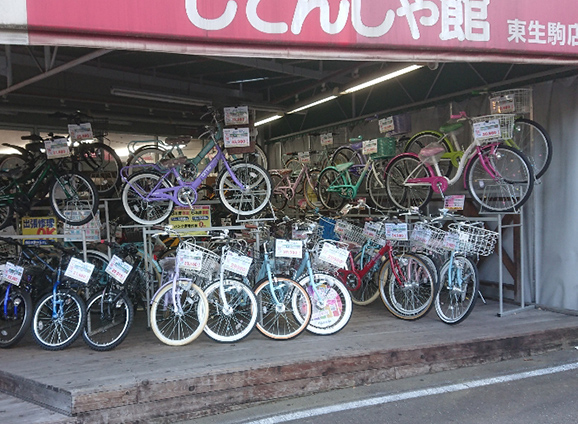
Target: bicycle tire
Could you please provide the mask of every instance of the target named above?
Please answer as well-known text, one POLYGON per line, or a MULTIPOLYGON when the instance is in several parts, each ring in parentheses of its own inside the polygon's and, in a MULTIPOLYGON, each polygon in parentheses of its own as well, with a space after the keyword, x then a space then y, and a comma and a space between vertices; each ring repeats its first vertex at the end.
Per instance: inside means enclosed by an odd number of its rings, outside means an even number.
POLYGON ((115 194, 121 180, 120 171, 123 165, 121 160, 113 148, 103 143, 83 143, 78 146, 78 155, 80 159, 77 171, 88 176, 95 184, 99 195, 104 198, 115 194))
POLYGON ((481 148, 480 153, 471 159, 466 170, 466 185, 474 201, 484 210, 494 212, 512 212, 517 210, 526 203, 532 193, 534 182, 532 168, 525 156, 519 150, 503 145, 489 145, 481 148), (484 158, 491 166, 493 171, 499 178, 494 178, 489 174, 480 157, 484 158))
POLYGON ((294 179, 298 176, 302 169, 303 165, 299 159, 298 157, 291 157, 286 161, 285 162, 283 168, 285 169, 289 169, 293 172, 291 172, 291 177, 294 179))
MULTIPOLYGON (((0 206, 0 230, 8 227, 13 224, 14 220, 14 210, 12 201, 4 201, 0 206)), ((0 171, 0 196, 8 196, 8 198, 12 198, 11 194, 14 193, 13 179, 9 177, 9 173, 0 171)))
POLYGON ((303 183, 303 192, 304 198, 308 206, 312 209, 320 208, 322 205, 317 195, 317 183, 319 178, 320 172, 319 170, 309 170, 309 175, 311 182, 306 178, 303 183))
MULTIPOLYGON (((378 261, 368 272, 362 279, 360 288, 356 290, 350 289, 350 293, 353 303, 360 306, 366 306, 374 302, 380 295, 378 280, 378 272, 381 266, 381 261, 378 261)), ((360 252, 353 258, 357 269, 362 269, 365 265, 365 263, 361 261, 362 257, 362 253, 360 252)))
MULTIPOLYGON (((393 210, 396 206, 390 198, 385 185, 385 168, 381 172, 378 170, 370 170, 366 183, 366 189, 374 206, 381 210, 393 210)), ((375 167, 377 162, 375 162, 373 167, 375 167)))
POLYGON ((272 187, 273 192, 272 192, 270 201, 274 211, 280 211, 284 209, 287 204, 288 200, 283 193, 275 193, 275 189, 277 186, 282 187, 284 186, 283 182, 284 178, 279 174, 275 172, 270 172, 272 187))
POLYGON ((552 157, 552 141, 547 131, 538 123, 532 120, 525 118, 517 118, 514 123, 512 138, 511 140, 506 140, 505 144, 518 149, 523 153, 532 165, 534 174, 536 179, 540 179, 547 170, 550 165, 552 157))
POLYGON ((132 303, 125 292, 110 291, 106 290, 95 294, 88 300, 86 309, 87 317, 85 325, 82 334, 85 343, 92 349, 98 351, 105 351, 112 350, 125 340, 128 334, 132 324, 134 316, 134 309, 132 303))
POLYGON ((49 292, 40 298, 35 308, 32 323, 33 336, 36 342, 44 349, 53 351, 63 349, 71 345, 81 334, 85 324, 86 316, 86 310, 85 303, 77 293, 67 290, 57 290, 55 295, 56 301, 61 303, 62 307, 57 316, 53 316, 53 293, 49 292))
POLYGON ((24 169, 26 168, 27 162, 24 156, 21 154, 13 153, 15 154, 11 154, 3 155, 0 159, 0 171, 5 172, 10 171, 11 175, 19 177, 22 175, 24 169))
POLYGON ((259 309, 259 314, 256 326, 259 331, 267 337, 278 340, 287 340, 295 338, 304 331, 307 327, 311 318, 312 310, 311 300, 305 288, 295 281, 285 277, 275 277, 273 284, 267 279, 261 280, 254 291, 257 298, 259 309), (274 297, 270 287, 274 286, 275 296, 274 297), (296 305, 300 310, 293 310, 296 305), (278 299, 279 303, 275 301, 275 297, 278 299))
POLYGON ((390 161, 385 172, 385 183, 388 194, 391 200, 398 208, 408 210, 414 207, 421 208, 426 205, 430 201, 434 191, 430 185, 423 185, 411 186, 405 184, 405 180, 411 175, 412 178, 418 178, 431 177, 430 172, 427 167, 423 165, 415 155, 410 153, 404 153, 397 156, 390 161))
POLYGON ((204 332, 212 339, 219 342, 228 343, 239 341, 248 336, 256 324, 258 315, 257 298, 251 289, 241 281, 226 278, 223 282, 223 290, 221 294, 221 281, 216 281, 209 285, 204 291, 208 301, 209 310, 207 323, 204 328, 204 332), (226 295, 228 307, 226 307, 221 296, 226 295))
POLYGON ((170 150, 166 150, 163 148, 150 145, 148 146, 143 146, 139 148, 129 157, 127 161, 126 166, 140 165, 150 165, 157 164, 161 159, 168 158, 166 159, 174 158, 174 154, 170 150))
POLYGON ((170 188, 171 184, 158 173, 143 171, 145 172, 136 173, 131 176, 123 187, 121 199, 125 210, 128 216, 136 222, 143 225, 154 225, 163 222, 172 212, 175 203, 171 200, 148 201, 143 199, 150 193, 160 181, 163 188, 170 188))
POLYGON ((476 266, 470 258, 460 255, 455 255, 452 263, 450 258, 445 262, 440 271, 440 287, 435 299, 435 308, 437 315, 441 321, 447 324, 452 325, 458 324, 467 318, 473 310, 478 296, 479 288, 479 274, 476 266), (456 287, 453 283, 457 278, 460 271, 466 275, 462 277, 463 281, 458 285, 461 287, 456 287))
POLYGON ((33 305, 30 293, 22 288, 9 283, 5 283, 0 286, 0 348, 7 348, 16 345, 24 336, 32 321, 33 305))
POLYGON ((406 320, 415 320, 424 316, 429 312, 433 305, 436 291, 434 280, 428 265, 417 256, 413 254, 406 253, 394 256, 397 273, 401 273, 404 281, 398 283, 395 273, 391 270, 392 264, 389 260, 383 264, 379 274, 379 282, 381 298, 385 306, 395 317, 406 320))
POLYGON ((182 309, 182 313, 175 311, 173 301, 173 282, 169 282, 159 289, 151 301, 150 319, 151 329, 155 335, 162 343, 173 346, 182 346, 192 342, 202 333, 207 322, 209 306, 203 291, 195 284, 187 280, 177 280, 176 285, 175 300, 182 309))
POLYGON ((97 214, 99 203, 99 195, 96 187, 91 179, 75 171, 68 171, 62 175, 56 176, 50 187, 50 203, 54 212, 61 221, 72 226, 78 226, 83 225, 91 221, 97 214))
MULTIPOLYGON (((316 287, 314 289, 310 281, 309 274, 298 280, 299 284, 306 288, 312 303, 312 309, 311 318, 307 327, 307 331, 317 335, 329 335, 337 333, 345 327, 351 319, 353 304, 350 293, 345 286, 339 279, 332 275, 316 271, 313 275, 316 287)), ((294 310, 300 312, 299 306, 295 304, 293 306, 294 310)), ((296 318, 303 319, 299 313, 296 318)), ((296 296, 292 300, 297 301, 296 296)))
POLYGON ((360 153, 354 149, 348 146, 340 146, 333 152, 329 160, 330 166, 334 166, 345 163, 351 162, 355 165, 364 165, 365 161, 360 153))
POLYGON ((347 183, 346 179, 333 167, 326 168, 320 173, 317 186, 317 195, 322 205, 329 210, 338 210, 345 204, 345 198, 338 193, 328 191, 329 187, 339 185, 346 185, 347 183))
MULTIPOLYGON (((444 153, 452 153, 454 150, 451 144, 443 134, 437 131, 423 131, 416 134, 408 140, 404 148, 404 153, 413 153, 418 155, 423 147, 433 143, 438 143, 443 147, 445 151, 444 153)), ((453 166, 452 162, 449 160, 440 160, 438 164, 440 168, 440 174, 449 177, 452 172, 453 166)))
POLYGON ((260 212, 269 205, 270 200, 272 193, 272 185, 270 177, 267 171, 258 165, 250 163, 246 163, 237 161, 229 165, 231 170, 246 189, 242 190, 236 185, 231 174, 226 169, 218 176, 218 192, 221 202, 226 209, 239 216, 251 216, 260 212))

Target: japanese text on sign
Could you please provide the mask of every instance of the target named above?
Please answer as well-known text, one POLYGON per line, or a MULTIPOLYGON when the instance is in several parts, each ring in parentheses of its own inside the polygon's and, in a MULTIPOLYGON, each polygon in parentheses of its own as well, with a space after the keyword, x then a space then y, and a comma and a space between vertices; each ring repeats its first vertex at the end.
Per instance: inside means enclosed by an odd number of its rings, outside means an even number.
POLYGON ((319 256, 320 260, 324 261, 340 268, 345 268, 349 254, 349 251, 346 249, 339 248, 330 243, 325 243, 323 246, 319 256))
POLYGON ((298 258, 302 258, 302 247, 303 245, 301 240, 291 240, 277 239, 276 244, 275 257, 298 258))
MULTIPOLYGON (((21 219, 22 229, 22 235, 50 235, 57 234, 57 221, 55 217, 25 217, 21 219)), ((45 245, 50 244, 50 241, 57 241, 53 238, 48 238, 46 239, 24 239, 23 242, 26 245, 45 245)))
POLYGON ((69 148, 67 139, 63 138, 58 138, 50 140, 50 139, 44 141, 44 145, 46 150, 46 155, 48 159, 53 159, 67 157, 71 156, 70 148, 69 148))
POLYGON ((184 249, 180 249, 177 253, 177 261, 179 269, 200 271, 202 269, 203 253, 202 251, 195 250, 195 251, 184 249))
POLYGON ((481 122, 477 122, 473 124, 474 139, 479 140, 489 138, 497 138, 501 137, 500 123, 498 119, 481 122))
POLYGON ((224 108, 224 115, 225 125, 245 125, 249 124, 249 114, 247 106, 241 106, 239 107, 230 107, 224 108))
POLYGON ((238 128, 226 128, 223 130, 224 146, 227 148, 242 147, 246 147, 250 146, 250 129, 247 127, 242 127, 238 128))
POLYGON ((114 255, 110 261, 105 271, 106 273, 110 275, 116 280, 122 284, 124 284, 125 281, 132 269, 131 265, 125 262, 120 258, 118 256, 114 255))
POLYGON ((75 124, 69 124, 68 129, 71 141, 77 141, 90 140, 94 139, 92 128, 90 123, 82 123, 77 125, 75 124))
POLYGON ((3 274, 2 280, 17 286, 19 286, 21 281, 24 270, 24 268, 20 266, 14 264, 10 262, 6 262, 3 270, 3 274))
POLYGON ((235 252, 229 251, 225 258, 224 265, 224 269, 239 275, 247 276, 252 262, 252 258, 236 254, 235 252))
POLYGON ((80 259, 75 258, 71 258, 69 263, 65 272, 65 276, 72 278, 85 284, 88 284, 89 281, 95 266, 95 265, 81 261, 80 259))

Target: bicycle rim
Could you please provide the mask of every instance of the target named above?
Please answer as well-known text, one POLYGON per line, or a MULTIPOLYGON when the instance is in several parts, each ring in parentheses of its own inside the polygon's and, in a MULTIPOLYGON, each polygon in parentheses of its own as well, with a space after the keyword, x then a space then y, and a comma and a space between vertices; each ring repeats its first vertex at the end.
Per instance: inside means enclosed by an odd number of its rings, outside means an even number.
POLYGON ((459 323, 466 319, 472 311, 475 305, 479 289, 479 281, 477 269, 470 259, 462 256, 454 256, 453 262, 447 261, 441 269, 440 274, 440 287, 435 300, 435 309, 438 316, 443 322, 450 325, 459 323))
POLYGON ((317 194, 319 199, 324 207, 331 210, 337 210, 341 208, 345 202, 345 200, 339 193, 328 190, 333 186, 343 186, 346 182, 342 175, 336 170, 331 168, 327 168, 320 173, 317 188, 317 194))
POLYGON ((83 333, 83 338, 87 345, 91 348, 98 351, 105 351, 110 350, 118 346, 127 336, 132 323, 134 314, 132 303, 124 293, 117 297, 117 293, 106 291, 95 295, 87 302, 87 318, 83 333))
POLYGON ((85 224, 92 220, 97 212, 99 199, 96 187, 92 181, 86 177, 75 172, 69 172, 61 176, 57 176, 54 181, 50 190, 50 198, 51 206, 55 214, 64 222, 70 225, 77 226, 85 224))
POLYGON ((102 143, 80 144, 80 154, 79 171, 87 176, 95 183, 99 195, 104 197, 114 194, 120 182, 120 170, 122 167, 122 162, 114 150, 109 146, 102 143))
POLYGON ((272 191, 272 184, 268 172, 256 164, 238 162, 231 165, 231 170, 244 187, 244 189, 238 187, 229 171, 225 171, 220 175, 218 184, 220 201, 231 212, 241 216, 250 216, 261 212, 269 203, 272 191))
POLYGON ((204 329, 205 333, 211 338, 219 342, 235 342, 240 340, 247 336, 252 330, 256 324, 258 312, 256 297, 250 288, 241 282, 228 279, 223 282, 223 294, 226 300, 226 306, 221 294, 221 282, 217 281, 205 289, 205 294, 208 300, 209 310, 207 323, 204 329))
MULTIPOLYGON (((356 290, 350 290, 350 293, 353 303, 357 305, 364 306, 368 305, 374 302, 380 296, 378 278, 378 272, 380 268, 381 261, 379 261, 373 268, 369 270, 367 274, 363 276, 360 287, 356 290)), ((355 256, 354 261, 358 269, 362 269, 364 266, 371 258, 367 257, 362 261, 362 253, 355 256)))
MULTIPOLYGON (((144 172, 132 176, 124 186, 122 192, 122 202, 125 210, 131 219, 140 224, 147 225, 153 225, 161 223, 171 214, 174 204, 172 200, 150 200, 143 199, 148 196, 162 178, 159 174, 144 172)), ((169 182, 163 179, 161 185, 162 188, 171 188, 169 182)))
POLYGON ((259 331, 266 336, 273 339, 282 340, 292 339, 302 333, 307 327, 311 318, 312 308, 311 300, 305 289, 295 281, 282 277, 276 278, 274 282, 264 280, 260 283, 255 291, 259 308, 259 318, 256 325, 259 331))
POLYGON ((5 348, 13 346, 19 342, 24 336, 31 323, 32 317, 32 300, 30 294, 20 288, 10 284, 5 283, 0 286, 0 347, 5 348))
POLYGON ((410 209, 414 207, 420 208, 426 205, 430 200, 434 190, 428 185, 409 185, 405 183, 408 178, 425 178, 431 176, 428 170, 414 155, 402 154, 393 159, 388 166, 385 175, 385 183, 390 200, 399 208, 404 209, 410 209))
POLYGON ((548 168, 551 162, 552 154, 552 143, 548 132, 539 124, 531 120, 523 118, 520 118, 515 121, 511 140, 507 140, 506 144, 519 150, 524 153, 526 157, 532 166, 535 177, 537 179, 541 178, 548 168))

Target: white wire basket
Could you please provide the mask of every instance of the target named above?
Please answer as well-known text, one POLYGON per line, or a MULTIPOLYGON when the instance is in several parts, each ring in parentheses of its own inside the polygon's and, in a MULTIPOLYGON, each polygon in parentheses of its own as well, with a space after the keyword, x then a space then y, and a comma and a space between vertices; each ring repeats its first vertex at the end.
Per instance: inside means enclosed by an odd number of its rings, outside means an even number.
POLYGON ((415 251, 415 250, 420 251, 421 250, 434 253, 443 254, 449 249, 445 242, 447 234, 447 231, 433 225, 421 222, 419 222, 413 225, 410 237, 410 248, 415 251))
POLYGON ((505 90, 496 92, 490 94, 490 105, 492 114, 513 114, 522 115, 531 113, 532 105, 532 88, 522 88, 520 89, 505 90))
POLYGON ((336 222, 334 230, 336 235, 339 237, 342 242, 347 242, 354 245, 361 246, 367 242, 368 236, 364 233, 363 228, 359 227, 348 222, 340 220, 336 222))
POLYGON ((479 142, 491 142, 511 139, 513 135, 514 122, 515 118, 515 114, 494 114, 492 115, 487 115, 471 118, 473 139, 479 142))
POLYGON ((465 223, 451 223, 449 226, 450 232, 457 234, 458 242, 457 250, 468 255, 473 255, 488 256, 492 254, 495 248, 496 243, 498 239, 498 233, 484 228, 478 225, 465 223))
POLYGON ((187 251, 199 254, 200 252, 200 263, 194 267, 184 267, 179 264, 179 272, 182 272, 186 274, 190 273, 205 280, 212 280, 214 275, 218 272, 219 268, 220 256, 205 248, 188 241, 181 241, 177 250, 177 262, 180 257, 185 255, 187 251))
POLYGON ((340 241, 324 239, 319 241, 314 247, 311 253, 311 262, 313 267, 315 271, 323 272, 327 272, 333 274, 337 273, 338 269, 347 269, 347 265, 343 268, 332 263, 326 261, 320 258, 321 253, 325 244, 330 244, 337 248, 344 249, 348 250, 349 246, 348 243, 340 242, 340 241))

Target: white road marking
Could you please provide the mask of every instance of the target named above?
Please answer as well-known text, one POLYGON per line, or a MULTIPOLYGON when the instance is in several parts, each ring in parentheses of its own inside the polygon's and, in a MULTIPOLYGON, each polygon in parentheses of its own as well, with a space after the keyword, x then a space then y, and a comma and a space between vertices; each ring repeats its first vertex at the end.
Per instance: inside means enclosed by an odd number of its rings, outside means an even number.
POLYGON ((248 422, 245 424, 274 424, 323 415, 371 406, 434 395, 453 392, 497 384, 546 375, 578 369, 578 362, 569 364, 502 376, 477 380, 456 384, 412 391, 407 392, 340 404, 326 407, 322 407, 270 417, 248 422))

